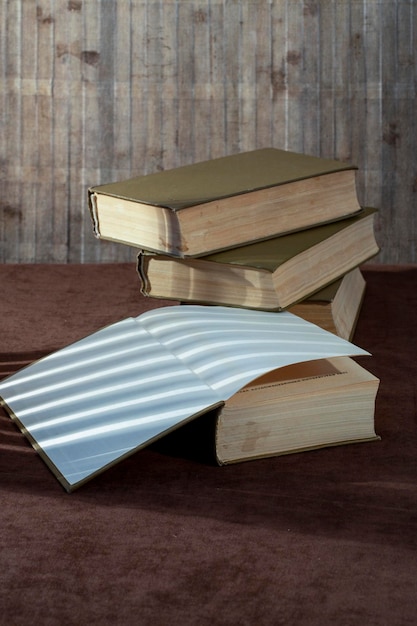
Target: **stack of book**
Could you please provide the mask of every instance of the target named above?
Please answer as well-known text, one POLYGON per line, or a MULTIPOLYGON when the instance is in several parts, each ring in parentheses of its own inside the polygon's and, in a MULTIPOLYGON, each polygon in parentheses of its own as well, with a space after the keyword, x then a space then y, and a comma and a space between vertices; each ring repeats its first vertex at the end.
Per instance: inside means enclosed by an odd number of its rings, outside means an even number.
POLYGON ((138 269, 142 293, 148 296, 185 302, 248 308, 269 311, 288 310, 346 338, 352 338, 366 285, 358 267, 379 252, 374 233, 374 209, 360 207, 357 197, 355 180, 356 168, 342 162, 269 148, 239 154, 119 182, 97 186, 89 190, 89 203, 96 236, 138 247, 138 269))
POLYGON ((375 439, 374 412, 379 380, 352 358, 370 354, 350 342, 366 285, 359 266, 378 252, 373 223, 375 210, 361 207, 356 196, 355 168, 344 163, 266 148, 89 189, 89 202, 96 236, 138 247, 138 270, 143 294, 176 300, 180 305, 157 308, 137 317, 124 319, 36 362, 0 382, 0 401, 68 492, 120 460, 192 421, 211 416, 214 428, 213 449, 216 462, 223 464, 375 439))
MULTIPOLYGON (((279 312, 286 310, 348 340, 352 340, 366 286, 359 266, 379 252, 374 232, 375 209, 360 207, 356 189, 356 167, 342 162, 271 148, 265 148, 90 188, 88 193, 90 211, 96 236, 138 248, 137 268, 142 293, 147 296, 178 301, 182 304, 192 303, 279 312)), ((251 383, 234 396, 217 415, 215 454, 219 463, 223 463, 361 439, 359 424, 367 424, 369 438, 373 438, 373 402, 379 381, 349 358, 305 363, 275 371, 251 383), (357 410, 355 399, 366 382, 370 404, 357 410), (348 431, 342 436, 338 430, 342 424, 348 431)))

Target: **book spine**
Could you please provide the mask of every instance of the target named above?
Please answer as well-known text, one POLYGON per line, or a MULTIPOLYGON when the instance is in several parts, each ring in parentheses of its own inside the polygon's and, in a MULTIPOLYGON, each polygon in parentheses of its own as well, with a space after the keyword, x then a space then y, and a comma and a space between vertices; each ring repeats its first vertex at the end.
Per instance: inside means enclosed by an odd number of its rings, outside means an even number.
POLYGON ((150 285, 149 281, 147 277, 147 256, 142 252, 144 251, 139 251, 137 258, 137 264, 136 268, 140 283, 140 290, 141 294, 147 297, 150 295, 150 285))
POLYGON ((89 189, 88 192, 88 205, 91 218, 93 227, 93 232, 95 237, 100 238, 100 231, 96 199, 96 195, 93 191, 89 189))

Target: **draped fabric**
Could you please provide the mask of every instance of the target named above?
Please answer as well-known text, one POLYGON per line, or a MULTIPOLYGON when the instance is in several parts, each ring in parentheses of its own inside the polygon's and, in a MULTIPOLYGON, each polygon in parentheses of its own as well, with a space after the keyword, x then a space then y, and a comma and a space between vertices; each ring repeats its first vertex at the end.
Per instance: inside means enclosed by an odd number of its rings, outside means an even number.
MULTIPOLYGON (((408 626, 414 623, 417 592, 417 468, 416 455, 417 439, 415 398, 417 330, 415 315, 417 304, 417 268, 413 266, 384 267, 372 265, 363 269, 368 286, 353 342, 372 352, 372 357, 360 357, 361 363, 381 380, 376 406, 376 429, 382 441, 338 447, 221 467, 211 465, 199 454, 193 433, 142 450, 126 459, 71 494, 67 494, 4 411, 0 410, 0 601, 2 621, 8 624, 126 625, 137 624, 209 625, 262 624, 363 626, 408 626)), ((95 266, 0 266, 1 375, 119 320, 165 304, 139 296, 133 264, 95 266)))

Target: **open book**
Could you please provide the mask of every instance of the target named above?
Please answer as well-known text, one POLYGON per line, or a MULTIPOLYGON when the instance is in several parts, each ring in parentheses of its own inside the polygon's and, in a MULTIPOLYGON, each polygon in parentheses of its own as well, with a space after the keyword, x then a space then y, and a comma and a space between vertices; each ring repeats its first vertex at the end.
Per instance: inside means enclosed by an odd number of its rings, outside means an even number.
POLYGON ((216 407, 222 407, 229 398, 252 380, 272 370, 295 363, 338 356, 367 355, 366 351, 290 313, 273 313, 221 307, 192 306, 160 308, 113 324, 32 364, 0 382, 0 396, 6 409, 67 491, 71 491, 100 472, 194 417, 216 407))

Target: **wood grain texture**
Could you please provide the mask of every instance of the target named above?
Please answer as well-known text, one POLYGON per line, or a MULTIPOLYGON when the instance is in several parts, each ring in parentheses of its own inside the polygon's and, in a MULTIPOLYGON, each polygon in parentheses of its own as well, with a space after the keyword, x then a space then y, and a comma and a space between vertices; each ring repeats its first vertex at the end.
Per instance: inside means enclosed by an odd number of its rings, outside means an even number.
POLYGON ((1 88, 0 179, 0 263, 120 262, 134 260, 137 250, 94 238, 87 206, 88 186, 269 145, 358 164, 357 188, 360 202, 380 208, 375 230, 382 249, 378 263, 417 263, 417 167, 416 88, 417 6, 413 0, 163 0, 36 0, 0 0, 0 84, 1 88))

